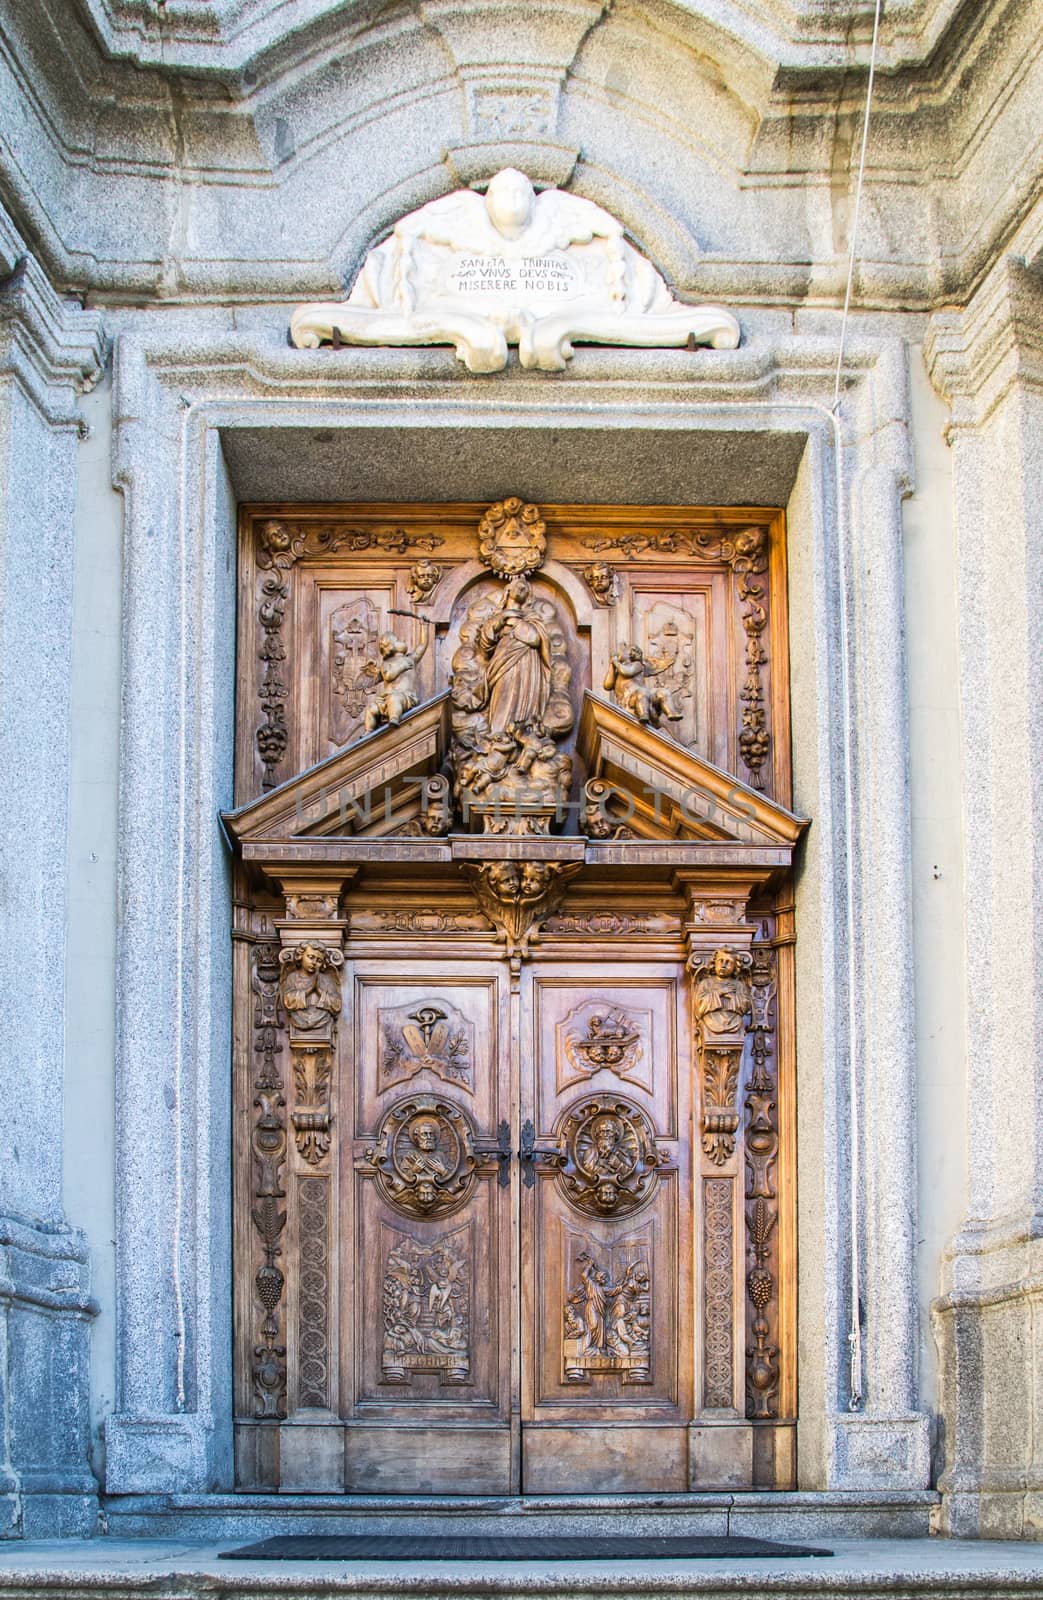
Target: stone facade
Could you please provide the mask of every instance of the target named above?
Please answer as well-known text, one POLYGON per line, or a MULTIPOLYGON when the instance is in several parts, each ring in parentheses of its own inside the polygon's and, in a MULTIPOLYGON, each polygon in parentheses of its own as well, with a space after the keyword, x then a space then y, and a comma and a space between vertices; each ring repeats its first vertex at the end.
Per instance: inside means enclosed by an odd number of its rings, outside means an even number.
POLYGON ((911 1494, 939 1485, 944 1531, 1038 1537, 1043 1528, 1038 1381, 1043 1126, 1038 1016, 1041 910, 1036 866, 1043 405, 1043 203, 1040 194, 1043 47, 1034 6, 893 0, 883 15, 851 314, 834 398, 873 8, 771 0, 752 5, 429 0, 380 12, 328 0, 0 1, 0 425, 5 585, 2 635, 7 1112, 0 1135, 0 1533, 89 1533, 99 1496, 227 1493, 231 1481, 228 864, 214 815, 230 801, 237 501, 529 498, 785 505, 789 524, 795 804, 813 820, 798 881, 800 1480, 803 1491, 911 1494), (704 364, 685 351, 578 349, 566 372, 465 373, 448 350, 293 350, 286 335, 293 304, 342 297, 368 251, 404 213, 509 165, 610 211, 681 301, 719 300, 739 317, 743 342, 704 364))

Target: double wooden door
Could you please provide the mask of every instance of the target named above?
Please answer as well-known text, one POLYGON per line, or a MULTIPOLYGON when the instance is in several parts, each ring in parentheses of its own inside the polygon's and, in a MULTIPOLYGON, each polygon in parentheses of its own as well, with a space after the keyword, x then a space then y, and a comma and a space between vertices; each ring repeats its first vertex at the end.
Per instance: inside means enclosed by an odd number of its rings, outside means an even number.
POLYGON ((689 1486, 688 1433, 697 1381, 693 1315, 692 1069, 681 967, 672 963, 572 966, 535 962, 512 979, 505 962, 414 964, 363 960, 351 964, 342 1018, 336 1188, 339 1196, 340 1405, 348 1491, 482 1493, 683 1490, 689 1486))

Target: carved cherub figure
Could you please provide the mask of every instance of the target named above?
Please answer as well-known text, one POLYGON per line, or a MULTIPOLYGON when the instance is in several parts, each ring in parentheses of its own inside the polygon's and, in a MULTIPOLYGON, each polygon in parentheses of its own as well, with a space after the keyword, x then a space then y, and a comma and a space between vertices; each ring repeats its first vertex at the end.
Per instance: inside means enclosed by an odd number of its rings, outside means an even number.
POLYGON ((403 715, 417 705, 419 697, 415 669, 426 651, 430 638, 429 629, 416 649, 410 650, 404 641, 392 632, 383 633, 378 640, 379 664, 370 663, 365 670, 370 676, 379 676, 383 687, 369 699, 365 709, 364 718, 365 731, 370 734, 383 724, 397 726, 403 715))
POLYGON ((295 1028, 309 1033, 327 1026, 331 1019, 339 1015, 342 1005, 341 988, 334 969, 344 960, 339 951, 331 951, 318 944, 306 943, 298 948, 282 950, 280 958, 284 968, 281 983, 281 1002, 295 1028))
POLYGON ((619 600, 619 584, 617 575, 612 567, 603 560, 596 560, 585 568, 582 575, 588 587, 599 605, 608 606, 614 605, 619 600))
POLYGON ((639 645, 622 645, 618 652, 612 655, 610 668, 604 680, 604 690, 614 693, 621 707, 643 723, 658 727, 663 719, 682 720, 682 713, 677 710, 670 692, 649 681, 667 669, 670 663, 657 667, 647 660, 639 645))
POLYGON ((443 576, 443 568, 440 563, 434 561, 427 557, 422 557, 414 565, 410 572, 407 589, 410 598, 416 604, 425 604, 433 594, 443 576))

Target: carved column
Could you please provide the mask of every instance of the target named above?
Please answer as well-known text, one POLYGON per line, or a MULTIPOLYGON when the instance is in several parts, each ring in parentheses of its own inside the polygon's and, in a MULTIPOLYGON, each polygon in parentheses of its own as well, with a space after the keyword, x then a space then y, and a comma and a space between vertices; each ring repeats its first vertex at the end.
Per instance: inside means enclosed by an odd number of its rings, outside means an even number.
POLYGON ((966 1017, 952 1019, 957 1039, 965 1039, 967 1118, 967 1215, 949 1245, 934 1317, 941 1362, 945 1455, 943 1520, 946 1532, 958 1536, 1039 1537, 1043 1526, 1043 1404, 1040 1393, 1040 1286, 1043 1281, 1043 1075, 1040 1046, 1040 995, 1043 984, 1043 892, 1038 867, 1038 842, 1043 826, 1040 752, 1043 748, 1043 654, 1040 650, 1040 575, 1043 569, 1043 288, 1039 270, 1009 256, 999 261, 966 308, 933 317, 925 347, 929 375, 950 406, 956 546, 958 692, 962 721, 962 859, 965 876, 965 966, 956 981, 968 997, 966 1017))
POLYGON ((752 1016, 751 947, 754 929, 745 917, 751 882, 709 881, 699 875, 679 873, 676 880, 687 899, 686 937, 691 988, 692 1026, 702 1173, 696 1211, 697 1251, 701 1253, 701 1304, 696 1307, 697 1345, 702 1351, 697 1408, 703 1413, 690 1434, 690 1479, 692 1488, 735 1488, 753 1485, 753 1435, 746 1419, 744 1140, 742 1128, 742 1083, 748 1024, 752 1016))
MULTIPOLYGON (((103 353, 101 314, 58 298, 0 205, 0 566, 4 574, 0 660, 3 706, 0 730, 5 822, 0 847, 7 935, 0 945, 0 966, 10 1083, 0 1135, 0 1539, 13 1532, 40 1539, 96 1531, 97 1485, 90 1469, 88 1325, 97 1308, 91 1297, 87 1239, 64 1220, 62 1130, 66 1104, 66 993, 76 987, 77 969, 66 986, 69 843, 70 741, 78 455, 84 435, 79 396, 99 378, 103 353)), ((77 862, 81 895, 88 871, 77 862)))

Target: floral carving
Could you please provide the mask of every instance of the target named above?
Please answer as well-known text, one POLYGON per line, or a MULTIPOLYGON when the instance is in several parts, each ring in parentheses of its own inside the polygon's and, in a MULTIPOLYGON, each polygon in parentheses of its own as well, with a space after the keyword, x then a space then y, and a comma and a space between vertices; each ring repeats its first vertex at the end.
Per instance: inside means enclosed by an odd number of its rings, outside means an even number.
POLYGON ((382 1118, 375 1146, 366 1151, 366 1159, 375 1172, 382 1195, 398 1212, 430 1218, 450 1214, 468 1201, 477 1181, 478 1160, 474 1152, 473 1131, 468 1115, 459 1107, 435 1097, 422 1095, 394 1102, 382 1118))
POLYGON ((752 1032, 752 1067, 746 1100, 746 1189, 747 1287, 752 1319, 747 1336, 747 1414, 755 1418, 769 1418, 778 1415, 779 1357, 777 1322, 775 1239, 779 1210, 775 1173, 779 1144, 777 1093, 773 1067, 774 1013, 776 985, 774 950, 764 945, 754 945, 751 979, 753 1003, 752 1032))
POLYGON ((332 723, 330 733, 335 743, 344 744, 359 733, 378 667, 379 614, 376 607, 367 596, 359 596, 334 610, 329 620, 329 650, 332 723))
POLYGON ((308 1176, 300 1180, 298 1186, 298 1224, 300 1271, 300 1286, 298 1312, 298 1404, 302 1407, 328 1407, 330 1403, 329 1296, 329 1225, 328 1182, 324 1177, 308 1176))
POLYGON ((734 1371, 733 1242, 734 1238, 732 1184, 729 1178, 709 1178, 704 1181, 704 1405, 711 1409, 731 1408, 733 1404, 734 1371))
POLYGON ((254 1050, 260 1057, 253 1104, 257 1114, 251 1140, 255 1163, 251 1216, 265 1255, 254 1279, 255 1290, 264 1314, 260 1328, 261 1342, 254 1347, 252 1375, 257 1404, 254 1415, 260 1419, 280 1419, 286 1416, 286 1346, 280 1339, 279 1311, 286 1279, 278 1262, 282 1255, 282 1238, 287 1218, 283 1177, 287 1146, 285 1103, 276 1058, 281 1051, 279 1000, 279 945, 265 942, 253 947, 250 983, 255 996, 254 1021, 254 1050))

